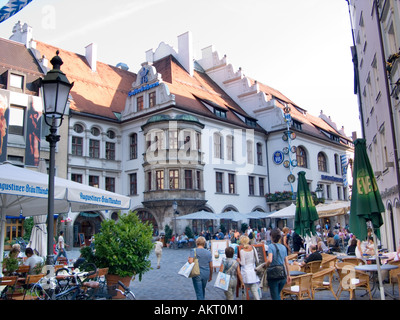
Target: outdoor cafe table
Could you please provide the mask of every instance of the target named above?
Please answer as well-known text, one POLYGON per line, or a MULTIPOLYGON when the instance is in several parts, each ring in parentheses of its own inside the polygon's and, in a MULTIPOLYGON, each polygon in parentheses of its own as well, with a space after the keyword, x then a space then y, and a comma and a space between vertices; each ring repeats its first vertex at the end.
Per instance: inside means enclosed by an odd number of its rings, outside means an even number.
MULTIPOLYGON (((375 291, 379 288, 378 268, 376 264, 366 264, 368 265, 363 265, 355 266, 355 269, 358 270, 366 272, 370 272, 372 275, 373 287, 371 291, 372 296, 374 296, 375 291)), ((399 267, 396 265, 385 264, 380 266, 381 271, 382 270, 391 270, 396 269, 399 267)), ((386 295, 390 296, 393 300, 394 299, 396 298, 385 290, 385 295, 386 295)))

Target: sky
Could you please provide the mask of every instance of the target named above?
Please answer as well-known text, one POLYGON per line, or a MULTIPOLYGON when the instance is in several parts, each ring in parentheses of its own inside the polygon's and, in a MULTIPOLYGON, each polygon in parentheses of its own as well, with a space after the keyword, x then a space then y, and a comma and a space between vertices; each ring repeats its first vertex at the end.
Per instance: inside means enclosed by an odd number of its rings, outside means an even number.
MULTIPOLYGON (((111 65, 126 63, 131 71, 137 73, 145 59, 145 52, 150 49, 156 50, 161 41, 178 49, 177 36, 188 31, 192 32, 194 58, 201 59, 201 49, 212 45, 221 58, 224 54, 237 72, 240 66, 244 74, 279 91, 314 116, 318 116, 321 110, 335 122, 340 129, 343 125, 348 137, 355 131, 361 137, 357 98, 354 92, 354 75, 350 48, 353 44, 348 6, 346 0, 135 0, 34 0, 18 13, 0 24, 0 37, 9 39, 13 27, 18 21, 32 26, 34 39, 83 55, 88 44, 96 43, 98 47, 98 60, 111 65)), ((7 0, 0 0, 0 5, 7 0)))

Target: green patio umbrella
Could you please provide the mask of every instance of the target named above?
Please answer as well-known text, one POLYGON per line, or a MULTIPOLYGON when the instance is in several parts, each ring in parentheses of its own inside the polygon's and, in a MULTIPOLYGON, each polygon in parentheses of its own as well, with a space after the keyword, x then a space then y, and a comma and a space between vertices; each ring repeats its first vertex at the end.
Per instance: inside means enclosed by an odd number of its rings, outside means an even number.
POLYGON ((381 197, 366 150, 366 139, 358 139, 354 141, 355 151, 353 169, 353 182, 350 213, 349 227, 351 232, 356 235, 357 238, 362 241, 366 239, 368 234, 366 221, 370 221, 378 238, 380 238, 379 228, 383 225, 383 220, 381 214, 385 209, 381 197))
POLYGON ((294 225, 294 229, 296 233, 304 237, 309 236, 315 235, 316 233, 314 221, 318 221, 319 217, 314 204, 310 190, 309 190, 304 171, 298 172, 298 182, 296 202, 296 208, 294 225))
POLYGON ((376 255, 376 260, 381 296, 382 301, 385 297, 378 255, 376 236, 380 237, 379 229, 383 224, 383 220, 381 214, 385 210, 370 162, 366 152, 366 139, 358 139, 354 141, 355 151, 353 169, 353 183, 351 201, 349 225, 349 229, 361 241, 366 239, 368 235, 368 231, 367 222, 372 230, 372 235, 374 239, 374 247, 376 255))

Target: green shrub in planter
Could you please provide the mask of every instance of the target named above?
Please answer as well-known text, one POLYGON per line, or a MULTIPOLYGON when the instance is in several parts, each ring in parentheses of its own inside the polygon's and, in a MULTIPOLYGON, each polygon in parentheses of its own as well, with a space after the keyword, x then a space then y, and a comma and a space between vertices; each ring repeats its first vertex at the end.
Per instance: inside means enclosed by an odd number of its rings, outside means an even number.
POLYGON ((19 265, 18 261, 16 258, 6 257, 3 261, 3 269, 6 269, 6 275, 12 275, 18 269, 19 265))
POLYGON ((151 224, 144 223, 140 220, 135 212, 129 212, 127 215, 120 214, 118 221, 111 220, 104 220, 101 225, 101 229, 99 233, 95 235, 95 249, 94 253, 88 246, 81 251, 82 256, 90 263, 94 263, 99 268, 109 268, 108 273, 122 277, 134 277, 138 276, 140 281, 144 273, 150 270, 151 263, 149 257, 151 251, 153 247, 152 238, 153 229, 151 224))

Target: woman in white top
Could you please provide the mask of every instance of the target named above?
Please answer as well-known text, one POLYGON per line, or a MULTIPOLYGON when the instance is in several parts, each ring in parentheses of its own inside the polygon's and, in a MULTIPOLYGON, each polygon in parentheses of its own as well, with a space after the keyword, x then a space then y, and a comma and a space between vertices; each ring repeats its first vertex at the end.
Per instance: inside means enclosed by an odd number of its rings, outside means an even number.
POLYGON ((160 241, 160 237, 157 237, 155 244, 155 252, 157 259, 157 269, 160 269, 160 263, 162 254, 163 242, 160 241))
POLYGON ((255 271, 256 255, 252 245, 249 244, 250 240, 248 236, 242 235, 240 238, 240 245, 244 246, 240 251, 240 259, 237 259, 241 266, 241 273, 245 289, 249 289, 253 296, 254 300, 260 300, 258 292, 258 287, 260 281, 255 271))

